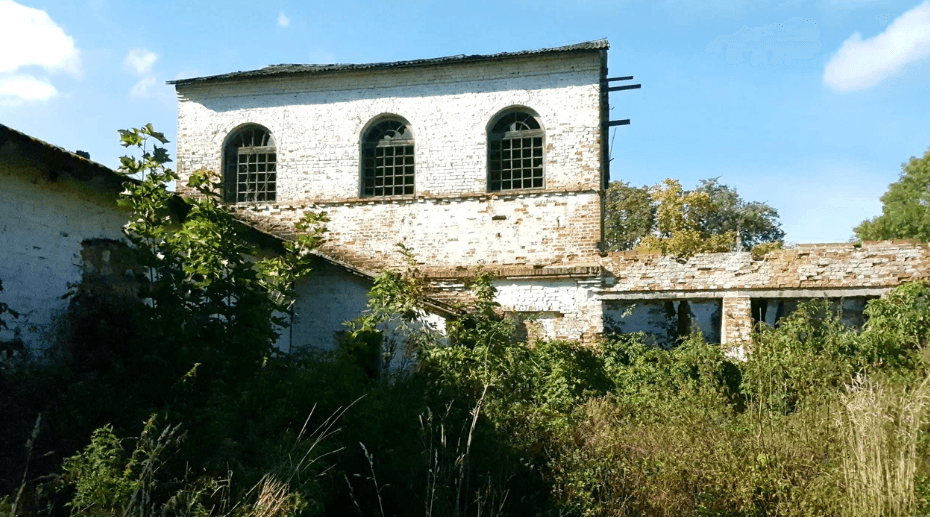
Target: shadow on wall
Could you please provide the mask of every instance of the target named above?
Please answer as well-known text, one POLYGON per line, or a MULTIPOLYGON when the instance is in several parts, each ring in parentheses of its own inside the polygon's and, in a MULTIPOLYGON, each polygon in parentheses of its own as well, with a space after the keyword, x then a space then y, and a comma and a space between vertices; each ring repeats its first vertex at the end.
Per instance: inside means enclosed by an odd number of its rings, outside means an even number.
POLYGON ((707 342, 718 344, 721 340, 721 316, 722 302, 719 298, 709 300, 613 300, 604 302, 604 326, 606 335, 643 332, 651 344, 665 348, 673 347, 680 338, 695 333, 701 333, 707 342))

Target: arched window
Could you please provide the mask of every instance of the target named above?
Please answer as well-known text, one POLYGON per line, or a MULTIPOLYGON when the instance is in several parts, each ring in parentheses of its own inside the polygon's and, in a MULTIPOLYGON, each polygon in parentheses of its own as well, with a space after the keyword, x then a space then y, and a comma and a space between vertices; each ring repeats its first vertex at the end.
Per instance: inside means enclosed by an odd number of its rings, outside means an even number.
POLYGON ((261 202, 276 201, 276 151, 275 142, 269 130, 257 125, 248 125, 238 130, 227 139, 224 152, 224 201, 233 203, 240 202, 261 202))
POLYGON ((543 164, 544 160, 544 141, 545 133, 537 119, 531 114, 524 111, 511 111, 500 117, 494 124, 488 136, 489 164, 488 190, 493 192, 520 189, 544 188, 543 164))
POLYGON ((403 121, 396 119, 389 119, 378 123, 369 128, 362 139, 362 184, 361 192, 363 197, 414 195, 415 176, 414 153, 414 136, 411 128, 403 121))

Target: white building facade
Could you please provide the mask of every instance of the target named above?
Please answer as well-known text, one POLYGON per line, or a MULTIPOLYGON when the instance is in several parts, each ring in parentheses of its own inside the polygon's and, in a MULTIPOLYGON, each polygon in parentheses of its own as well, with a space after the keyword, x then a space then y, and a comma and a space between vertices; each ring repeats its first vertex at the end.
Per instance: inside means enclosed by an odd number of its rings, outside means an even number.
POLYGON ((597 264, 602 232, 602 200, 607 178, 606 40, 556 48, 485 56, 467 56, 367 65, 278 65, 255 71, 173 81, 179 97, 178 164, 182 188, 192 171, 204 168, 222 173, 224 198, 244 220, 265 231, 286 238, 293 234, 293 224, 307 211, 325 211, 331 220, 322 255, 369 273, 403 265, 396 245, 406 245, 424 271, 438 282, 481 267, 495 271, 503 309, 540 319, 548 337, 577 339, 602 333, 601 317, 590 308, 599 279, 597 264))

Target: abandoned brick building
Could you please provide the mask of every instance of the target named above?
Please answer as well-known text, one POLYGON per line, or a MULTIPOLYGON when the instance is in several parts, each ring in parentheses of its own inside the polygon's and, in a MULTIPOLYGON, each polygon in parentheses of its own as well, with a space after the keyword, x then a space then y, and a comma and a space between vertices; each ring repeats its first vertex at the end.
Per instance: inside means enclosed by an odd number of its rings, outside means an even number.
POLYGON ((830 296, 852 309, 901 282, 928 276, 926 247, 905 242, 803 246, 773 253, 759 262, 746 253, 702 255, 683 264, 671 258, 629 253, 605 253, 601 250, 604 191, 610 179, 607 139, 609 107, 606 39, 561 47, 521 52, 357 65, 274 65, 259 70, 172 81, 178 93, 178 168, 182 179, 201 167, 223 172, 225 198, 245 222, 286 239, 305 210, 328 212, 330 233, 321 253, 332 265, 314 276, 304 291, 330 296, 304 296, 292 331, 306 344, 329 341, 350 307, 364 308, 363 289, 347 289, 345 283, 361 287, 348 270, 366 277, 385 268, 400 266, 399 242, 409 248, 434 287, 435 300, 454 298, 464 290, 464 280, 479 267, 497 274, 498 299, 504 310, 535 321, 545 337, 587 340, 610 331, 660 330, 672 315, 681 330, 702 330, 711 341, 732 342, 747 338, 754 306, 757 319, 773 320, 797 299, 830 296))
MULTIPOLYGON (((906 281, 930 278, 930 255, 925 244, 902 242, 798 245, 755 260, 749 252, 699 255, 688 260, 633 252, 605 253, 601 247, 605 188, 611 177, 607 153, 608 113, 607 42, 602 40, 551 49, 361 65, 275 65, 260 70, 173 81, 179 98, 177 156, 181 193, 191 172, 202 167, 223 172, 223 197, 244 223, 285 240, 293 235, 293 224, 306 211, 326 211, 332 221, 314 273, 299 285, 294 320, 278 345, 330 347, 343 322, 364 311, 373 276, 383 269, 403 266, 398 242, 410 249, 432 285, 433 318, 440 326, 453 301, 467 295, 466 280, 480 267, 495 274, 501 308, 533 324, 543 337, 587 340, 612 332, 648 331, 659 341, 671 334, 700 330, 712 342, 737 343, 748 338, 754 318, 773 322, 801 299, 828 297, 848 309, 854 323, 864 302, 906 281)), ((83 276, 114 270, 107 250, 93 244, 119 240, 126 215, 115 207, 120 178, 108 168, 0 125, 0 278, 3 282, 2 300, 21 313, 5 334, 16 333, 33 348, 41 348, 68 302, 60 297, 83 276)))

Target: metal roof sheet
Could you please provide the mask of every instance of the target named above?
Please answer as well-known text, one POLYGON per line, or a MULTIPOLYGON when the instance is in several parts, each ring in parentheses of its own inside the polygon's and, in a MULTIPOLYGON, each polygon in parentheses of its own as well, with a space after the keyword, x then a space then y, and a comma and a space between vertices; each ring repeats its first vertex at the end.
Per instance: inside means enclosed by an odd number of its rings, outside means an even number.
POLYGON ((217 82, 284 75, 303 74, 319 74, 362 70, 367 71, 409 68, 505 59, 553 53, 585 51, 597 51, 609 49, 609 41, 605 38, 596 40, 558 47, 483 55, 462 55, 425 59, 391 62, 359 64, 280 64, 268 66, 257 70, 236 72, 218 75, 168 81, 167 84, 181 86, 199 83, 217 82))

